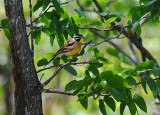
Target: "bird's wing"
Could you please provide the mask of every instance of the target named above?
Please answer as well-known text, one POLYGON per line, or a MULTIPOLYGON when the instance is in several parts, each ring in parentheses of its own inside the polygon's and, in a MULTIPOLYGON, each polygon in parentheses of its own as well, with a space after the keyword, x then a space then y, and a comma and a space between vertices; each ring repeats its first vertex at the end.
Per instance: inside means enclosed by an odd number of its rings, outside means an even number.
POLYGON ((59 54, 67 52, 73 49, 73 47, 72 47, 75 42, 73 41, 75 40, 69 40, 69 41, 65 43, 63 47, 59 49, 55 55, 59 55, 59 54))
POLYGON ((45 67, 53 60, 58 57, 58 55, 62 54, 69 51, 73 49, 72 45, 74 45, 74 40, 69 40, 69 41, 65 43, 63 47, 58 50, 51 60, 49 60, 49 62, 43 67, 45 67))

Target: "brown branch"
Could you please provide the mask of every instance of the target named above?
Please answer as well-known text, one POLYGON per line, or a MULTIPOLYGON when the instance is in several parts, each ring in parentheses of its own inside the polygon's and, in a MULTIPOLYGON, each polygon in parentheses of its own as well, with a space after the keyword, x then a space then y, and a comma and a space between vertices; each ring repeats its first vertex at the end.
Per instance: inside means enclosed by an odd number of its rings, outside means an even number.
POLYGON ((73 62, 71 61, 74 61, 82 52, 86 47, 87 45, 91 44, 91 41, 88 42, 84 44, 84 45, 78 53, 77 55, 76 55, 68 62, 67 63, 60 66, 59 67, 56 71, 57 72, 54 72, 52 76, 42 84, 43 87, 47 85, 59 72, 60 70, 67 66, 71 63, 73 62))
MULTIPOLYGON (((38 70, 37 73, 41 72, 42 71, 50 69, 56 67, 63 66, 63 64, 58 64, 60 65, 55 65, 45 68, 38 70)), ((86 64, 97 64, 97 62, 78 62, 76 63, 71 63, 68 65, 73 65, 86 64)))
POLYGON ((77 0, 77 3, 81 10, 87 11, 90 12, 96 12, 97 13, 96 9, 86 8, 81 5, 80 6, 79 0, 77 0))
POLYGON ((42 84, 43 87, 47 85, 59 72, 60 70, 69 65, 79 56, 86 47, 86 46, 90 44, 90 45, 95 46, 105 42, 107 42, 112 39, 119 38, 120 34, 119 35, 111 37, 105 40, 99 41, 101 42, 93 43, 92 40, 86 43, 83 43, 83 47, 81 49, 78 53, 77 55, 76 55, 68 62, 67 63, 60 66, 59 67, 56 71, 57 72, 54 72, 52 76, 42 84))
MULTIPOLYGON (((126 53, 117 45, 111 41, 107 41, 112 45, 118 50, 125 56, 130 60, 136 65, 137 65, 139 64, 126 53)), ((107 40, 107 38, 99 33, 93 30, 89 30, 98 36, 105 40, 107 40)))
MULTIPOLYGON (((117 24, 114 20, 111 24, 113 28, 117 30, 117 31, 121 31, 122 29, 122 33, 128 38, 129 38, 130 41, 139 49, 141 53, 145 55, 149 60, 154 60, 156 62, 158 61, 152 56, 148 50, 146 50, 138 40, 137 36, 135 32, 132 32, 130 36, 128 33, 128 31, 121 26, 117 25, 117 24)), ((103 12, 103 9, 102 8, 97 1, 98 0, 93 0, 93 1, 98 9, 100 11, 98 12, 103 12)), ((109 18, 107 15, 103 17, 106 19, 107 21, 109 18)), ((138 38, 141 39, 141 38, 142 37, 138 38)))
MULTIPOLYGON (((47 13, 47 11, 51 8, 55 6, 51 5, 42 13, 42 11, 37 18, 33 20, 32 24, 33 23, 35 22, 40 18, 46 13, 47 13)), ((69 0, 69 1, 62 3, 59 4, 62 5, 70 3, 70 2, 74 0, 69 0)))
MULTIPOLYGON (((42 89, 41 92, 46 93, 53 93, 66 95, 70 96, 74 96, 73 93, 65 92, 59 91, 48 89, 42 89)), ((99 94, 99 96, 110 96, 112 94, 99 94)), ((79 93, 79 96, 83 95, 87 95, 85 93, 81 93, 80 95, 79 93)), ((76 94, 76 96, 77 96, 77 95, 76 94)))
POLYGON ((79 29, 90 29, 100 31, 109 31, 116 30, 114 28, 108 29, 99 29, 94 27, 90 27, 86 26, 88 27, 79 27, 79 29))

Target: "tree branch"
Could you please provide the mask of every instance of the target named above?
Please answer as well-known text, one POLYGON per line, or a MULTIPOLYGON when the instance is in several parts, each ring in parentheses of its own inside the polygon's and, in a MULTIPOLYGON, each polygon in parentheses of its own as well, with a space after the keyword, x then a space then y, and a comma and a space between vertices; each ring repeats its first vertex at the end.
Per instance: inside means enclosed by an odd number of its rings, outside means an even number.
MULTIPOLYGON (((48 89, 42 89, 41 92, 46 93, 53 93, 66 95, 70 96, 74 96, 73 93, 65 92, 59 91, 48 89)), ((101 94, 98 96, 110 96, 112 94, 101 94)), ((79 96, 83 95, 87 95, 85 93, 81 93, 80 95, 79 93, 79 96)), ((77 96, 77 95, 76 94, 76 96, 77 96)))
MULTIPOLYGON (((129 38, 130 41, 139 49, 141 53, 145 55, 149 60, 153 60, 156 62, 158 61, 152 56, 148 50, 146 50, 138 40, 137 36, 135 32, 132 32, 131 35, 128 35, 128 31, 127 30, 122 27, 124 26, 121 26, 117 25, 117 24, 114 20, 111 24, 113 28, 120 32, 121 30, 123 34, 128 38, 129 38)), ((98 12, 103 12, 103 9, 102 8, 97 1, 98 0, 93 0, 93 1, 98 9, 100 11, 98 12)), ((109 19, 108 15, 107 14, 106 16, 103 17, 107 20, 109 19)), ((142 37, 138 38, 141 39, 141 38, 142 37)))
MULTIPOLYGON (((117 45, 111 41, 107 41, 112 45, 118 50, 125 56, 130 60, 136 65, 137 65, 139 64, 126 53, 117 45)), ((98 36, 105 40, 107 40, 107 38, 99 33, 93 30, 89 30, 98 36)))
MULTIPOLYGON (((97 62, 78 62, 76 63, 71 63, 68 65, 74 65, 87 64, 97 64, 97 62)), ((37 73, 41 72, 42 71, 56 67, 62 66, 64 64, 58 64, 60 65, 55 65, 45 68, 38 70, 37 73)))
POLYGON ((96 9, 94 9, 86 8, 81 5, 80 6, 79 0, 77 0, 77 3, 81 10, 87 11, 90 12, 96 12, 97 13, 96 9))
POLYGON ((47 85, 59 72, 62 68, 63 70, 63 68, 71 63, 73 62, 71 61, 74 61, 82 52, 86 47, 88 45, 92 42, 90 41, 84 44, 84 45, 78 53, 77 55, 76 55, 68 62, 67 63, 60 66, 59 67, 56 71, 57 72, 54 72, 52 76, 42 84, 43 87, 47 85))
POLYGON ((95 46, 100 44, 104 42, 107 42, 112 39, 119 38, 120 34, 119 35, 108 38, 109 39, 101 40, 100 42, 94 43, 93 44, 92 40, 88 42, 83 44, 83 46, 80 51, 79 51, 77 55, 76 55, 68 62, 67 63, 60 66, 59 67, 56 71, 57 72, 54 72, 52 76, 42 84, 43 87, 47 85, 59 72, 60 70, 69 65, 79 56, 86 47, 86 46, 90 44, 90 45, 95 46))
MULTIPOLYGON (((47 11, 51 8, 55 6, 51 5, 42 13, 42 11, 37 18, 33 20, 32 24, 33 23, 35 22, 40 18, 46 13, 47 13, 47 11)), ((62 3, 59 4, 62 5, 70 3, 70 2, 74 0, 69 0, 69 1, 62 3)))

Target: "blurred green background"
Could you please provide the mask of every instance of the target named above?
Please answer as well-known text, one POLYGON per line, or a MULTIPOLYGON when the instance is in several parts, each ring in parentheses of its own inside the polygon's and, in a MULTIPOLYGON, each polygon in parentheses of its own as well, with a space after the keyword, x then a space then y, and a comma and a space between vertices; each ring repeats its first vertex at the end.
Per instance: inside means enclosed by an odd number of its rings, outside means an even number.
MULTIPOLYGON (((56 94, 50 94, 42 93, 43 105, 43 109, 44 115, 97 115, 101 114, 98 107, 98 102, 90 98, 88 111, 81 106, 79 102, 77 102, 77 97, 72 96, 68 96, 56 94)), ((0 115, 6 115, 10 113, 12 107, 13 93, 14 85, 13 87, 13 82, 11 78, 11 65, 10 58, 9 43, 2 30, 0 28, 0 115)), ((150 20, 142 26, 142 34, 143 44, 146 49, 156 58, 159 63, 160 59, 160 52, 159 54, 160 46, 160 31, 159 33, 160 28, 160 24, 154 23, 150 20)), ((64 87, 70 80, 77 79, 81 79, 85 70, 86 65, 82 65, 78 66, 74 66, 78 73, 77 77, 70 75, 67 71, 63 70, 58 74, 46 88, 52 88, 56 90, 64 91, 64 87)), ((60 48, 55 40, 53 47, 50 45, 50 41, 49 37, 42 33, 41 38, 39 45, 35 45, 35 64, 37 70, 42 69, 37 66, 37 62, 47 53, 54 53, 60 48)), ((100 50, 100 51, 104 53, 105 57, 112 61, 113 64, 104 67, 101 71, 108 69, 116 70, 120 72, 121 71, 128 68, 133 68, 136 66, 131 62, 129 61, 130 64, 123 63, 121 60, 113 56, 109 55, 106 51, 107 48, 113 48, 110 44, 104 43, 96 47, 100 50)), ((110 9, 112 13, 121 12, 124 16, 128 14, 129 9, 134 6, 139 4, 137 0, 118 0, 111 4, 110 9)), ((139 110, 139 115, 150 115, 154 108, 153 102, 155 101, 152 95, 148 90, 149 94, 146 95, 140 85, 136 91, 139 92, 144 98, 147 104, 148 113, 147 114, 139 110)), ((76 15, 73 9, 79 9, 76 0, 74 0, 66 5, 62 5, 67 9, 69 16, 76 15)), ((88 30, 80 30, 80 33, 86 37, 85 42, 91 40, 91 39, 95 42, 102 39, 96 36, 88 30)), ((116 39, 112 41, 120 46, 124 50, 129 54, 130 54, 128 43, 128 38, 118 40, 116 39)), ((24 12, 27 25, 29 22, 29 4, 27 0, 23 0, 24 12)), ((93 54, 90 51, 91 46, 88 46, 86 50, 86 55, 79 57, 79 61, 88 61, 93 54)), ((51 69, 46 71, 38 73, 39 78, 44 72, 44 76, 41 82, 45 81, 56 69, 51 69)), ((80 0, 81 5, 85 7, 96 8, 94 4, 93 4, 91 0, 80 0)), ((0 7, 1 5, 0 14, 0 20, 6 18, 5 14, 4 1, 0 0, 0 7)), ((85 12, 90 23, 98 18, 96 14, 91 12, 87 13, 85 12)), ((116 106, 117 109, 116 112, 113 112, 106 106, 107 113, 110 115, 119 115, 119 103, 117 103, 116 106)), ((103 29, 104 25, 99 21, 90 26, 94 26, 103 29)), ((105 9, 108 0, 98 0, 102 7, 105 9)), ((107 37, 114 35, 114 32, 100 32, 107 37)), ((140 53, 135 47, 135 49, 139 62, 142 62, 140 53)), ((42 9, 40 9, 33 14, 33 19, 37 17, 42 9)), ((125 110, 124 115, 130 114, 128 109, 126 106, 125 110)), ((37 0, 32 0, 32 5, 34 6, 37 0)), ((60 3, 66 2, 68 0, 59 0, 60 3)), ((124 17, 124 26, 126 23, 127 17, 124 17)), ((105 24, 105 28, 109 28, 109 25, 105 24)), ((28 27, 27 32, 29 33, 30 29, 28 27)), ((84 22, 81 22, 80 25, 81 27, 84 22)))

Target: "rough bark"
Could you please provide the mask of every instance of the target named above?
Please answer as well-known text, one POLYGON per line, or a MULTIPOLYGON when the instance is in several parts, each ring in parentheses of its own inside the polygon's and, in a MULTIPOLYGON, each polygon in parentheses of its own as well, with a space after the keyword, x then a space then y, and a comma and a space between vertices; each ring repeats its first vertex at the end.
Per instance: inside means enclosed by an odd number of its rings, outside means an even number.
POLYGON ((33 60, 33 56, 31 51, 30 48, 26 30, 24 17, 23 10, 22 0, 4 0, 5 3, 6 13, 10 23, 11 36, 12 36, 10 43, 10 47, 12 66, 12 74, 14 81, 15 86, 14 95, 14 114, 17 115, 42 115, 42 103, 41 94, 39 90, 39 86, 41 86, 37 76, 33 60))

